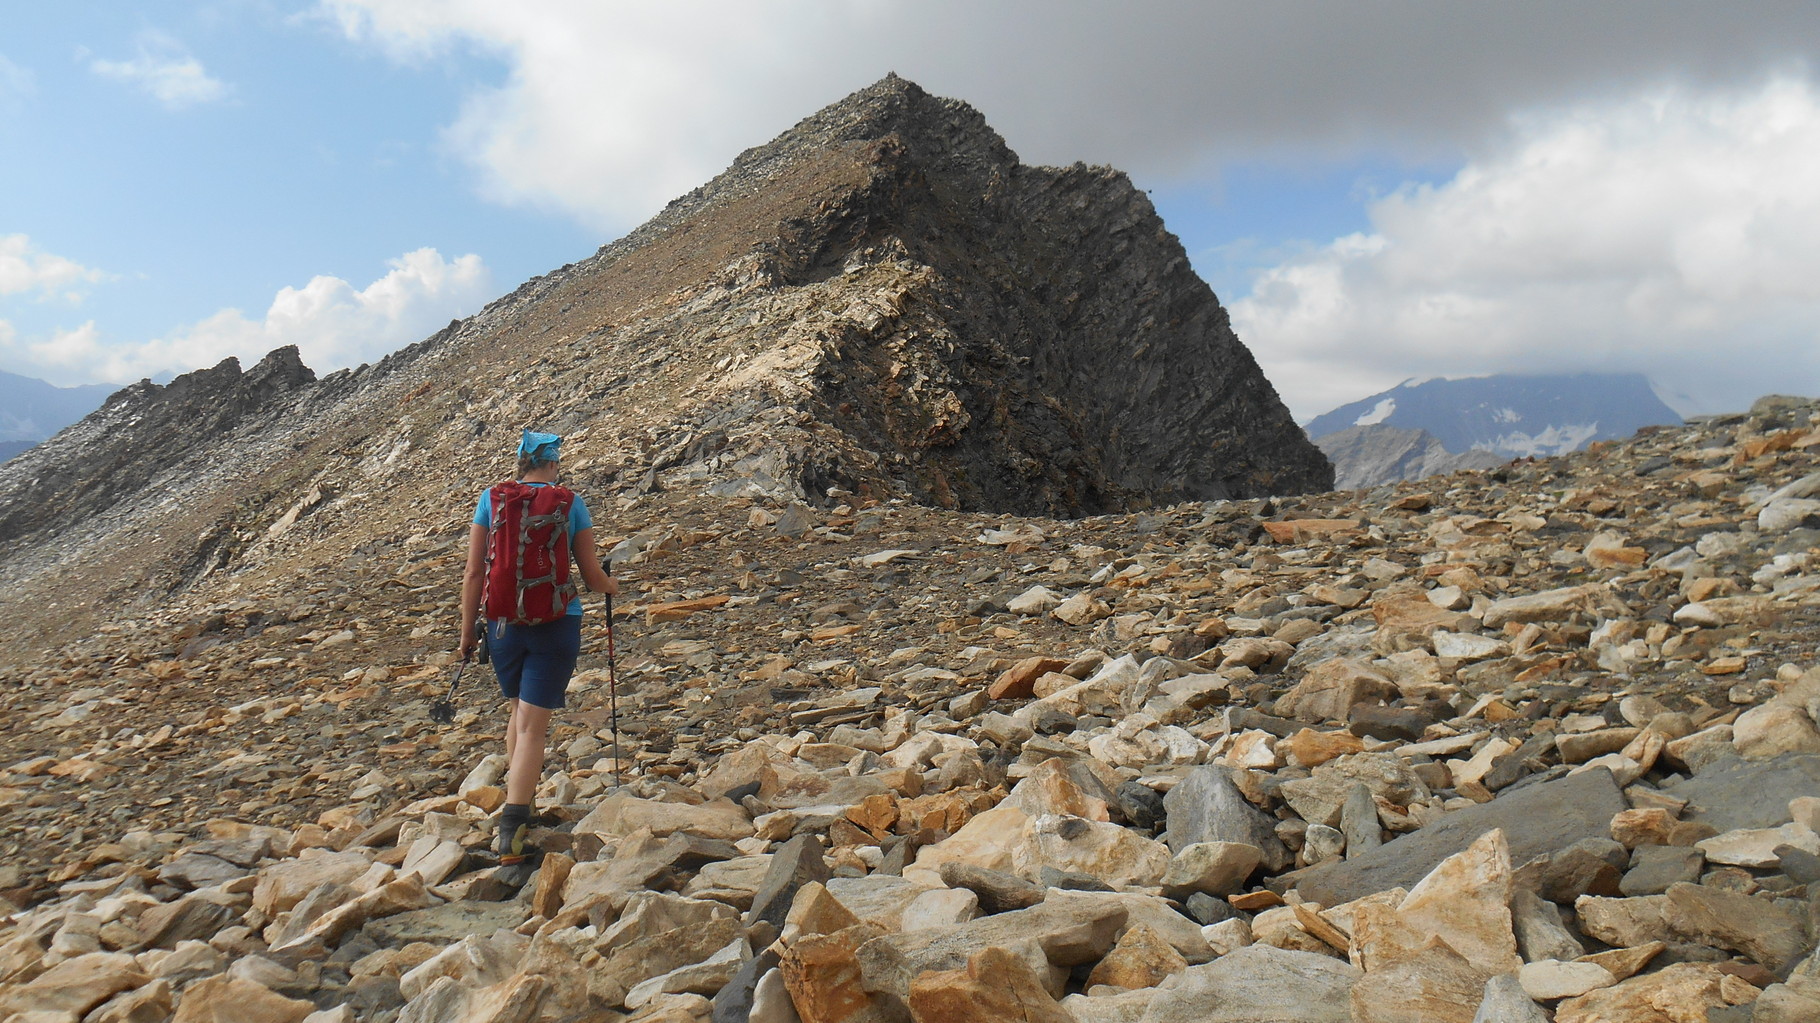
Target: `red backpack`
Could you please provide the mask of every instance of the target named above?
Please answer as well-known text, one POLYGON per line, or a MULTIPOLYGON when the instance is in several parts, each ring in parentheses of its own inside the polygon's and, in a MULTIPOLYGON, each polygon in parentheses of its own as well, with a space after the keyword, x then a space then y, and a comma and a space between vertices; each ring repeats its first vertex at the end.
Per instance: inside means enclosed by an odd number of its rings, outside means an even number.
POLYGON ((552 622, 565 616, 570 602, 579 592, 570 580, 569 512, 575 496, 571 490, 555 485, 533 486, 516 481, 498 484, 490 489, 491 525, 489 534, 485 618, 530 625, 552 622))

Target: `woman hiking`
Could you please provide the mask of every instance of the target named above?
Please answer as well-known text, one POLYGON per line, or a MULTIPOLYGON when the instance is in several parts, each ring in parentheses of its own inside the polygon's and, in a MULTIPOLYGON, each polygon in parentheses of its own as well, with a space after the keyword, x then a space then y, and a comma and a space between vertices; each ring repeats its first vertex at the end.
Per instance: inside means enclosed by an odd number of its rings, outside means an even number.
POLYGON ((502 867, 520 863, 532 852, 525 839, 546 754, 545 745, 552 711, 561 708, 580 653, 582 604, 568 573, 571 557, 589 591, 618 594, 617 583, 600 565, 590 514, 581 497, 559 485, 561 436, 525 430, 517 451, 517 477, 481 493, 473 518, 462 592, 460 655, 465 662, 477 646, 477 624, 485 597, 488 648, 503 697, 511 702, 506 734, 506 802, 499 815, 496 848, 502 867))

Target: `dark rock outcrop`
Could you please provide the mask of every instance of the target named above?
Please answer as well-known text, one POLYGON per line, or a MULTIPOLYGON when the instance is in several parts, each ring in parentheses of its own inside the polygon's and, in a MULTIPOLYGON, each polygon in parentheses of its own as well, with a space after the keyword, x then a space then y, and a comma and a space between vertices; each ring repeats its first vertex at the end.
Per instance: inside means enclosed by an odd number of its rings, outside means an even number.
POLYGON ((273 351, 246 373, 232 356, 213 367, 185 374, 162 386, 145 380, 113 393, 97 411, 7 465, 0 477, 0 551, 29 532, 48 526, 73 526, 146 486, 162 472, 200 450, 217 449, 230 458, 232 433, 247 416, 316 379, 293 345, 273 351))

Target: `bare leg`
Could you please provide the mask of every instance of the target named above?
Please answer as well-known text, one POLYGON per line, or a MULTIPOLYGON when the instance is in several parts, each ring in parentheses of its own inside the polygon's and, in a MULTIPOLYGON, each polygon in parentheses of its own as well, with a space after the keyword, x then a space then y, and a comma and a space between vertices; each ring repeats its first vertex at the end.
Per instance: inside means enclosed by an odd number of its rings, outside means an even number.
POLYGON ((527 805, 533 801, 543 770, 547 732, 552 710, 514 700, 514 708, 509 725, 508 738, 509 769, 507 779, 507 803, 527 805))
POLYGON ((516 745, 517 711, 520 701, 510 700, 508 710, 508 719, 505 737, 507 773, 509 773, 516 745))

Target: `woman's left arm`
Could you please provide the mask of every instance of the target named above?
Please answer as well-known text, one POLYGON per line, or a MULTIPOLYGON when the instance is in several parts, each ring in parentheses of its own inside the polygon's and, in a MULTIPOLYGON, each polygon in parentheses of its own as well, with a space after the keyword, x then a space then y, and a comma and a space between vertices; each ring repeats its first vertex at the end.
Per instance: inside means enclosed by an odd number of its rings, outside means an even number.
POLYGON ((574 556, 584 581, 591 591, 617 596, 619 592, 617 581, 601 567, 592 528, 586 528, 575 535, 573 546, 574 556))

